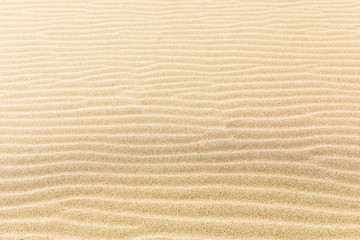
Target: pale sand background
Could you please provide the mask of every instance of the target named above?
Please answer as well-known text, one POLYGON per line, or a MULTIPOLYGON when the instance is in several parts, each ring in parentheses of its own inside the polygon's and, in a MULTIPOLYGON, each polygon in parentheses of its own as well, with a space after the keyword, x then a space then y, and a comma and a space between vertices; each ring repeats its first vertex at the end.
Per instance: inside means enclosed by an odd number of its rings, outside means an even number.
POLYGON ((246 239, 360 239, 360 1, 265 1, 120 1, 8 1, 0 1, 0 239, 74 239, 246 239))

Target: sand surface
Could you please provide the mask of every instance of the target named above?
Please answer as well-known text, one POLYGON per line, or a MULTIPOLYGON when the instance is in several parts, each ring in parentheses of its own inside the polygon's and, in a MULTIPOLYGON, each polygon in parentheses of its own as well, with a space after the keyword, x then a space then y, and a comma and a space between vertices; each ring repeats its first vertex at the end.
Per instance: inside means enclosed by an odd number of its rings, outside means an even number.
POLYGON ((193 240, 211 239, 272 240, 276 239, 307 240, 360 239, 360 0, 303 0, 175 1, 171 0, 125 1, 48 1, 2 0, 0 4, 0 240, 64 240, 155 239, 193 240))

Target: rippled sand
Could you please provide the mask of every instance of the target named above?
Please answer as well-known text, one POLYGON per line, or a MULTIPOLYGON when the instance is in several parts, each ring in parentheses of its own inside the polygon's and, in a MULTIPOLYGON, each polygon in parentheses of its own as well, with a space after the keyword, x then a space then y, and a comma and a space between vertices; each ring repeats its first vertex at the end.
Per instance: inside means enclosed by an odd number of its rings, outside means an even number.
POLYGON ((0 240, 42 240, 177 239, 306 240, 360 239, 360 2, 356 0, 302 1, 261 0, 233 1, 174 1, 170 0, 126 1, 44 1, 6 0, 0 2, 0 240))

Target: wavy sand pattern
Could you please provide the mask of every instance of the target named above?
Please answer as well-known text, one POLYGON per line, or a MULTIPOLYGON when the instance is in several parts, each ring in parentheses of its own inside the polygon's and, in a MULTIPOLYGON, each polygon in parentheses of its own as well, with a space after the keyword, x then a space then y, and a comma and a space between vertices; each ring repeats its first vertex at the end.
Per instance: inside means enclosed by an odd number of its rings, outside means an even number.
POLYGON ((213 239, 272 240, 277 239, 310 240, 360 239, 360 1, 352 0, 315 1, 311 0, 171 1, 160 0, 138 1, 16 1, 4 0, 0 5, 0 240, 88 239, 92 240, 125 239, 213 239))

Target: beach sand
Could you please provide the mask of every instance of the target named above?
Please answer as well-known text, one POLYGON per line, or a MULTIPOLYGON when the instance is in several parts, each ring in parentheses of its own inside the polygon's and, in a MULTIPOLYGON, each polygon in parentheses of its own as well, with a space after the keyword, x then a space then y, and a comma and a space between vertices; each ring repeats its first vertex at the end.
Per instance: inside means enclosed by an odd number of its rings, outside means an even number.
POLYGON ((159 0, 137 1, 44 1, 6 0, 0 2, 0 240, 7 240, 86 240, 132 239, 193 240, 213 239, 270 240, 280 239, 303 240, 360 239, 360 0, 299 1, 263 0, 171 1, 159 0))

